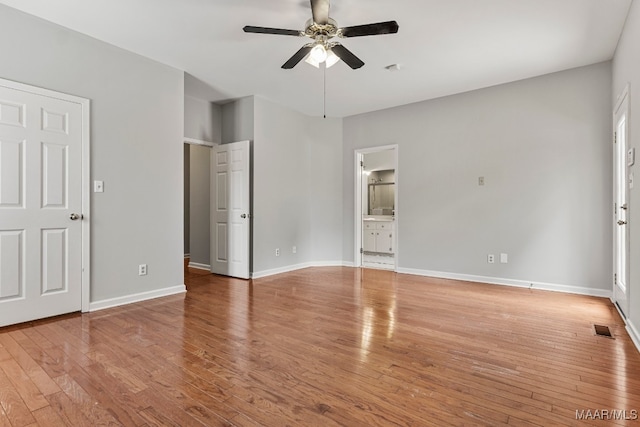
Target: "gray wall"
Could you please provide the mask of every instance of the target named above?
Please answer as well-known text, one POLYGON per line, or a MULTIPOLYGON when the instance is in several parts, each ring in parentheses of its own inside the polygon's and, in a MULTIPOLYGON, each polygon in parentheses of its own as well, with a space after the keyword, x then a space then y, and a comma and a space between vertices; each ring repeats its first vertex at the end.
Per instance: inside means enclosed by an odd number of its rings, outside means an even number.
POLYGON ((210 266, 210 168, 211 148, 198 145, 190 145, 190 262, 200 264, 206 266, 210 266))
POLYGON ((252 271, 258 275, 308 263, 342 263, 342 177, 340 170, 342 163, 342 120, 310 117, 257 97, 248 97, 223 105, 223 143, 249 139, 253 141, 253 263, 252 271), (275 248, 280 248, 281 256, 275 257, 275 248), (292 253, 293 246, 297 247, 297 253, 292 253))
POLYGON ((640 199, 637 194, 640 177, 640 171, 638 167, 640 163, 640 146, 638 137, 640 133, 640 52, 638 48, 638 40, 640 40, 640 3, 636 1, 632 4, 613 62, 613 81, 612 100, 616 99, 627 83, 630 83, 629 147, 636 147, 636 164, 629 169, 635 174, 636 187, 630 190, 629 199, 630 253, 629 313, 627 315, 629 323, 635 334, 636 343, 640 345, 640 227, 636 225, 640 223, 640 199))
POLYGON ((311 233, 311 243, 309 261, 316 263, 341 264, 343 259, 342 247, 343 209, 342 201, 343 183, 342 177, 343 145, 342 133, 343 127, 343 119, 330 118, 306 117, 307 124, 303 134, 307 135, 309 147, 307 162, 309 185, 307 194, 309 206, 311 233))
POLYGON ((183 198, 183 73, 177 70, 42 20, 0 5, 0 77, 91 99, 91 177, 105 181, 105 193, 91 193, 91 302, 177 286, 183 284, 182 260, 183 198), (141 262, 148 264, 148 276, 138 276, 138 266, 141 262))
POLYGON ((610 211, 612 178, 610 142, 611 68, 609 62, 467 93, 347 118, 344 122, 344 258, 353 259, 353 167, 355 149, 392 144, 399 144, 398 260, 400 268, 537 282, 609 291, 612 276, 610 211), (487 264, 487 254, 509 253, 509 264, 487 264), (478 186, 479 176, 485 177, 485 186, 478 186))
POLYGON ((222 139, 222 107, 208 101, 189 96, 184 96, 184 137, 215 143, 220 143, 222 139))
POLYGON ((391 170, 395 168, 395 158, 393 150, 385 150, 369 153, 364 154, 363 159, 366 170, 391 170))
POLYGON ((254 139, 254 97, 250 96, 222 105, 222 143, 229 143, 254 139))
POLYGON ((255 96, 255 122, 253 152, 254 157, 253 242, 254 271, 262 271, 274 268, 298 264, 309 259, 311 234, 309 197, 308 152, 309 148, 305 132, 306 116, 255 96), (280 248, 282 254, 278 257, 275 256, 275 248, 280 248), (297 253, 293 255, 292 250, 293 245, 297 245, 297 253))

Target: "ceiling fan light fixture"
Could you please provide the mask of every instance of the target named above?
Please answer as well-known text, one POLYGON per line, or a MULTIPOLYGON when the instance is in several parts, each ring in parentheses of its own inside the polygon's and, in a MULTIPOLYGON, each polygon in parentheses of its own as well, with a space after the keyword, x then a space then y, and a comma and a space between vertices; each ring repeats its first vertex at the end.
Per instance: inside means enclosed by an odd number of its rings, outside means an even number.
POLYGON ((312 49, 310 53, 310 57, 315 61, 318 63, 320 63, 324 62, 327 58, 327 51, 323 44, 316 44, 312 49))
POLYGON ((317 61, 309 54, 305 59, 305 62, 315 67, 315 68, 319 68, 320 63, 317 61))
POLYGON ((326 65, 327 69, 334 65, 341 60, 340 59, 330 48, 327 52, 326 65))

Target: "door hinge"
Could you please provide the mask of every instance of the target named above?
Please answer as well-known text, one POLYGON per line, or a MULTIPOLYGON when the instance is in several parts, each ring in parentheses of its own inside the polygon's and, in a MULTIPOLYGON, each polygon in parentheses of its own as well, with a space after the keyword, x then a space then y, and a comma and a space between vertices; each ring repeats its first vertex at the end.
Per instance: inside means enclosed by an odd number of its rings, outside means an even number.
POLYGON ((614 285, 617 285, 617 273, 614 273, 614 285))
POLYGON ((361 159, 360 164, 360 165, 363 169, 364 167, 364 163, 361 159))
POLYGON ((360 252, 362 255, 364 251, 363 248, 360 248, 360 252))
POLYGON ((616 144, 617 142, 617 131, 615 132, 614 133, 613 143, 616 144))
POLYGON ((614 203, 614 215, 617 215, 617 203, 614 203))

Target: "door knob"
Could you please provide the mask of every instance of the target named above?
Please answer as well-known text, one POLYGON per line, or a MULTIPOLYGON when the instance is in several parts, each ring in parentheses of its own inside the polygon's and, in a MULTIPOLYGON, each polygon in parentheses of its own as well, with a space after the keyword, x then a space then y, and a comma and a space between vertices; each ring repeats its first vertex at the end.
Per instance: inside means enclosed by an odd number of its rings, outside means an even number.
POLYGON ((621 209, 626 210, 627 210, 627 204, 625 203, 626 204, 622 204, 620 207, 621 209))
POLYGON ((247 219, 247 215, 245 214, 241 214, 241 218, 245 219, 246 217, 247 219))
POLYGON ((74 221, 76 220, 83 219, 83 215, 81 214, 71 213, 69 218, 74 221))
POLYGON ((627 222, 622 220, 618 220, 617 223, 619 225, 623 225, 627 224, 627 222))

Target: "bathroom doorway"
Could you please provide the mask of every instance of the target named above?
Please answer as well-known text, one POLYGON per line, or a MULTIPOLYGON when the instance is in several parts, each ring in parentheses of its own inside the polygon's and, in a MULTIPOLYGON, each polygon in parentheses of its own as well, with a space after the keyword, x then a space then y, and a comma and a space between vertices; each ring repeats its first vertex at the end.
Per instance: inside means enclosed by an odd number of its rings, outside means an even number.
POLYGON ((398 145, 386 146, 356 150, 355 154, 355 195, 355 267, 361 267, 382 269, 396 271, 398 263, 398 213, 398 145))

